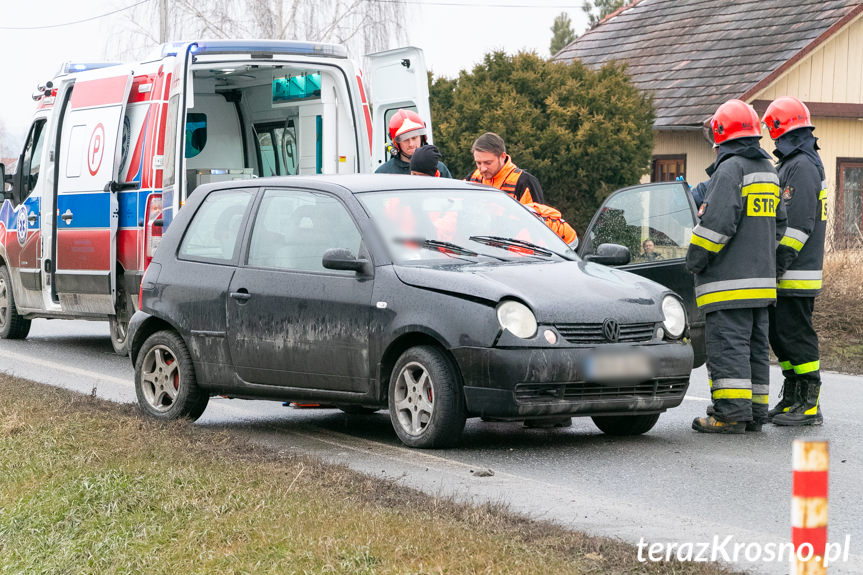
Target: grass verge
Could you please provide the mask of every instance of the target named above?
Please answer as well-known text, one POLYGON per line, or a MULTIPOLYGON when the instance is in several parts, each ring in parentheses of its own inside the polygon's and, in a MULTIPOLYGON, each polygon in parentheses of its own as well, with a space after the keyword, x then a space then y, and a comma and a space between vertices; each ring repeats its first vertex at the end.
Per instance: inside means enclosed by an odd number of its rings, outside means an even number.
POLYGON ((145 573, 152 574, 383 573, 654 574, 666 573, 714 575, 727 572, 717 565, 700 563, 638 563, 635 547, 617 541, 573 532, 549 523, 535 522, 508 512, 503 506, 465 506, 308 458, 281 454, 251 445, 224 432, 215 432, 184 422, 162 424, 139 418, 136 409, 0 375, 0 573, 145 573))

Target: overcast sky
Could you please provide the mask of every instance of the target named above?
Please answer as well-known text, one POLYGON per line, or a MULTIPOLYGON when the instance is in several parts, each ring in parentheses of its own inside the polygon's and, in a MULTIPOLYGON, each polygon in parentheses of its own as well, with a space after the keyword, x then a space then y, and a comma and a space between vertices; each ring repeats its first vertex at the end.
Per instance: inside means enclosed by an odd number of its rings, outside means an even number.
MULTIPOLYGON (((50 79, 64 61, 104 61, 111 31, 124 16, 122 12, 114 15, 72 25, 36 30, 12 30, 8 28, 48 26, 78 21, 110 12, 139 0, 40 0, 35 2, 15 2, 15 10, 5 10, 0 27, 0 52, 3 62, 0 96, 0 120, 8 131, 23 141, 34 107, 31 95, 37 84, 50 79)), ((581 8, 582 0, 405 0, 408 4, 407 43, 424 49, 428 66, 436 75, 455 76, 461 69, 470 69, 490 50, 501 49, 511 54, 523 50, 534 50, 542 56, 548 55, 553 19, 561 12, 568 12, 577 34, 586 29, 587 19, 581 8)))

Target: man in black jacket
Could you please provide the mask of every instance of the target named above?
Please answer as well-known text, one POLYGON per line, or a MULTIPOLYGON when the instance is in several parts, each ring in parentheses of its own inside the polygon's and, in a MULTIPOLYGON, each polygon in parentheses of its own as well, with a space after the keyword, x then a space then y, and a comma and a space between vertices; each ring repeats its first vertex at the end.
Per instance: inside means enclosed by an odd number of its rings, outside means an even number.
POLYGON ((788 226, 777 250, 777 304, 770 311, 770 344, 783 369, 784 381, 781 401, 769 412, 768 417, 774 424, 787 426, 820 425, 823 419, 819 403, 821 386, 818 339, 812 324, 814 301, 822 286, 822 270, 827 212, 827 189, 824 167, 818 153, 817 139, 812 134, 813 126, 808 108, 794 97, 779 97, 767 108, 763 121, 775 143, 782 202, 787 210, 788 226))
POLYGON ((779 198, 779 179, 768 154, 759 145, 761 130, 758 115, 752 107, 739 100, 729 100, 720 106, 710 122, 718 155, 708 171, 710 178, 706 195, 699 209, 700 223, 694 228, 686 259, 687 269, 695 274, 696 303, 705 312, 707 357, 713 408, 708 416, 694 419, 692 426, 696 431, 708 433, 741 433, 760 430, 767 418, 769 387, 768 307, 776 298, 775 247, 785 228, 785 213, 779 198))

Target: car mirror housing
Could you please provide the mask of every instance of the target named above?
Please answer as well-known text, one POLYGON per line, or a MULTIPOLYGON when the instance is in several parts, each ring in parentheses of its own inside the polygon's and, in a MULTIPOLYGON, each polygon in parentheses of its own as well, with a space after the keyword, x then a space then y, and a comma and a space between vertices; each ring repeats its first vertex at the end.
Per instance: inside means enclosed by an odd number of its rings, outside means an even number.
POLYGON ((349 249, 343 248, 334 248, 326 250, 322 258, 322 264, 324 268, 335 270, 354 271, 360 273, 365 271, 368 260, 356 258, 349 249))
POLYGON ((622 245, 610 243, 605 243, 598 246, 595 254, 588 254, 583 258, 587 261, 609 266, 624 265, 630 262, 631 256, 629 249, 622 245))

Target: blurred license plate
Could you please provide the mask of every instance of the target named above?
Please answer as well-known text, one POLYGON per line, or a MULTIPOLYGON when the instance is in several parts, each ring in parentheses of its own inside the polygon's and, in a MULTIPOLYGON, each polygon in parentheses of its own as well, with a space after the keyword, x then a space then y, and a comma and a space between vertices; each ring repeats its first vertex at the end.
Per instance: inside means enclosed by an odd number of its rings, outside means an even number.
POLYGON ((644 381, 654 377, 652 366, 648 356, 642 353, 634 352, 622 352, 618 353, 605 353, 590 355, 585 362, 585 379, 589 381, 644 381))

